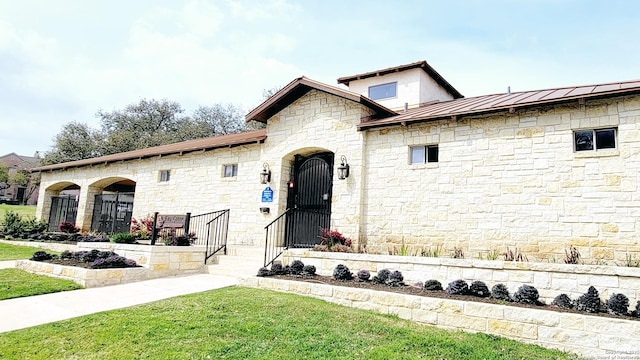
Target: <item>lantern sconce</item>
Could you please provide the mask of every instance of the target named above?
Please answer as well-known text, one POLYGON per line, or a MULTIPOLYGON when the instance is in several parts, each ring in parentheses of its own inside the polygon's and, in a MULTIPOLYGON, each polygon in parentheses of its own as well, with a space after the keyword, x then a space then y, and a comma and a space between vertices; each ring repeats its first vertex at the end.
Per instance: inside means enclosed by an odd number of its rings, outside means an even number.
POLYGON ((341 181, 349 177, 349 165, 345 156, 343 154, 341 157, 341 163, 338 167, 337 172, 338 170, 338 177, 341 181))
POLYGON ((263 165, 263 168, 261 172, 260 173, 260 180, 261 184, 266 184, 270 182, 271 180, 271 172, 268 163, 265 162, 263 165))

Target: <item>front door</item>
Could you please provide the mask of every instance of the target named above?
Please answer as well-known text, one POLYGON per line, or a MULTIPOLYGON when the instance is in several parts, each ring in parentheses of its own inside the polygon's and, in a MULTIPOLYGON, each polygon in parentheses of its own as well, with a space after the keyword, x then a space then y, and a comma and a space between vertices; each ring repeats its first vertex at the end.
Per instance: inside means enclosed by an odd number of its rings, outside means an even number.
POLYGON ((293 178, 289 185, 288 191, 287 206, 292 212, 287 221, 286 238, 286 246, 291 247, 312 247, 320 242, 319 238, 322 228, 330 228, 333 165, 334 157, 333 153, 319 153, 307 157, 296 155, 293 170, 293 178))

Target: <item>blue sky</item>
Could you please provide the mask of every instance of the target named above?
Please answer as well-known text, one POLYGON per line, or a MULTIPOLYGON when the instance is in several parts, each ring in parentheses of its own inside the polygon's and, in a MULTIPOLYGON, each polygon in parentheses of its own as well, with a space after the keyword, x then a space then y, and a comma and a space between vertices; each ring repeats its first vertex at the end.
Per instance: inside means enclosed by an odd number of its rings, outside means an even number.
POLYGON ((143 98, 168 99, 179 102, 188 114, 198 106, 229 102, 244 106, 247 111, 259 104, 263 90, 283 85, 301 75, 334 85, 339 77, 422 60, 426 60, 466 97, 505 92, 508 86, 515 91, 640 79, 640 2, 572 0, 448 1, 375 1, 315 0, 303 1, 273 0, 254 1, 84 0, 0 0, 0 155, 12 152, 24 155, 50 150, 55 136, 67 122, 76 121, 99 127, 96 111, 120 109, 143 98))

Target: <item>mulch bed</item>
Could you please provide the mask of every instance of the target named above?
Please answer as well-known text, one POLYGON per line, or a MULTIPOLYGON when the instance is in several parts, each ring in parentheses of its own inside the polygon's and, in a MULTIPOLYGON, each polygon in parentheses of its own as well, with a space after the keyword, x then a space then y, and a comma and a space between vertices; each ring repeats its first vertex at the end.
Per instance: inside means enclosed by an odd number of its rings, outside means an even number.
MULTIPOLYGON (((453 295, 443 291, 435 291, 427 290, 421 287, 410 285, 396 287, 388 286, 384 284, 375 283, 371 281, 363 282, 356 280, 343 281, 334 279, 333 277, 316 275, 312 276, 304 275, 274 275, 268 277, 285 280, 315 283, 346 287, 366 289, 398 293, 410 295, 457 300, 478 302, 537 309, 542 310, 597 316, 611 318, 633 320, 640 320, 640 318, 629 316, 621 316, 610 314, 605 312, 595 313, 590 313, 579 311, 572 309, 566 309, 551 305, 535 305, 513 302, 507 302, 487 297, 480 297, 469 295, 453 295)), ((634 310, 635 304, 630 304, 630 310, 634 310)), ((445 289, 448 284, 442 284, 445 289)))

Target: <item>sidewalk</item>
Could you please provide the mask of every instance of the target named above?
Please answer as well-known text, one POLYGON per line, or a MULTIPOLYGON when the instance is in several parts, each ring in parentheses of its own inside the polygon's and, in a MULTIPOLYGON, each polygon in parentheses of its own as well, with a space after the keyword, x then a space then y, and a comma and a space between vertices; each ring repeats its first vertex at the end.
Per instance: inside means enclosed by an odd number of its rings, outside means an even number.
MULTIPOLYGON (((187 294, 201 292, 235 285, 237 281, 235 277, 207 274, 197 274, 193 275, 168 277, 118 285, 62 292, 0 301, 0 333, 104 311, 132 306, 187 294)), ((10 265, 0 262, 0 267, 10 265)))

